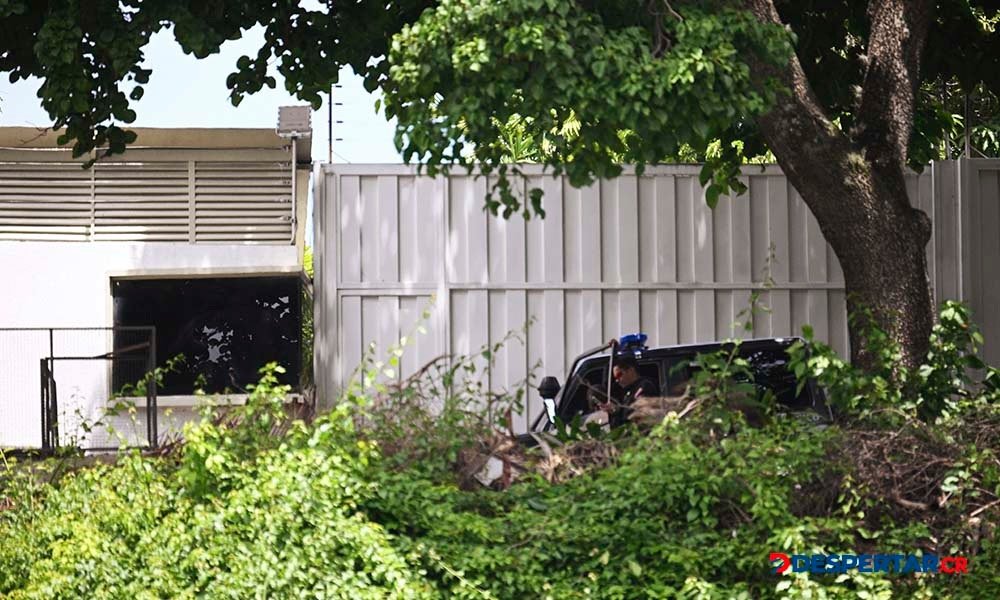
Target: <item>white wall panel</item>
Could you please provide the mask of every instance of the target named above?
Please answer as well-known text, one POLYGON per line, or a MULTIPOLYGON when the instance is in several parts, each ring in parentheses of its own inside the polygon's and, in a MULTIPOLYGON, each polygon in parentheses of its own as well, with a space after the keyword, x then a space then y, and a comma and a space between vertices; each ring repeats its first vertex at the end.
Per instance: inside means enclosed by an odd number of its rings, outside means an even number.
POLYGON ((958 164, 952 160, 933 164, 930 170, 932 179, 932 191, 934 199, 934 212, 931 216, 934 224, 934 254, 935 276, 932 280, 935 284, 935 297, 940 299, 962 297, 962 257, 961 214, 963 207, 959 199, 959 187, 955 183, 958 179, 958 164))
POLYGON ((972 205, 971 215, 966 224, 970 239, 967 251, 972 267, 967 275, 972 293, 971 304, 976 321, 986 334, 985 355, 988 363, 1000 364, 1000 333, 1000 312, 996 309, 1000 301, 1000 161, 979 159, 962 161, 966 169, 965 177, 969 194, 967 198, 972 205))
POLYGON ((331 224, 327 228, 328 234, 331 238, 340 240, 340 270, 339 279, 344 282, 358 282, 362 281, 361 223, 364 215, 362 207, 361 190, 361 178, 356 176, 343 176, 339 181, 340 222, 331 224))
POLYGON ((599 182, 581 189, 567 186, 563 188, 565 222, 564 227, 566 281, 572 283, 590 282, 595 283, 600 282, 602 270, 601 233, 601 224, 600 215, 601 207, 599 182))
MULTIPOLYGON (((404 166, 338 165, 327 168, 317 188, 317 202, 340 210, 316 209, 325 221, 316 227, 339 237, 339 244, 322 243, 323 253, 340 246, 340 274, 328 266, 317 271, 318 305, 340 307, 339 335, 321 328, 316 345, 324 349, 316 373, 328 373, 320 393, 328 397, 344 383, 368 340, 384 347, 410 331, 432 294, 438 298, 427 332, 404 355, 401 372, 405 375, 440 353, 472 354, 535 318, 524 345, 512 344, 497 356, 490 384, 508 387, 523 379, 533 364, 542 363, 537 375, 554 374, 562 380, 575 354, 626 332, 645 331, 654 345, 700 342, 741 335, 752 292, 759 296, 751 334, 758 337, 797 335, 806 323, 843 354, 848 346, 842 272, 814 217, 777 167, 747 167, 741 177, 749 190, 740 196, 723 196, 714 210, 707 208, 696 165, 652 167, 641 177, 628 168, 622 176, 580 189, 529 166, 526 179, 513 185, 522 199, 531 187, 542 187, 547 218, 525 221, 518 215, 505 221, 482 211, 488 180, 464 174, 429 179, 404 166), (333 333, 339 344, 323 343, 333 333)), ((941 223, 928 250, 938 297, 967 297, 973 291, 986 299, 1000 293, 995 284, 964 282, 961 251, 973 255, 959 229, 975 226, 987 252, 1000 253, 1000 214, 996 199, 1000 189, 996 165, 982 160, 966 184, 975 183, 978 196, 995 199, 972 217, 957 218, 967 201, 956 192, 962 171, 955 163, 939 163, 907 180, 914 202, 941 223)), ((522 429, 541 406, 536 392, 528 393, 528 412, 513 420, 522 429)), ((980 280, 997 265, 977 258, 980 280)), ((318 258, 320 265, 338 264, 318 258)))
POLYGON ((695 204, 695 190, 693 177, 679 177, 675 179, 676 191, 676 221, 674 226, 677 236, 676 256, 677 260, 676 274, 678 282, 696 282, 695 264, 698 242, 696 235, 695 204))

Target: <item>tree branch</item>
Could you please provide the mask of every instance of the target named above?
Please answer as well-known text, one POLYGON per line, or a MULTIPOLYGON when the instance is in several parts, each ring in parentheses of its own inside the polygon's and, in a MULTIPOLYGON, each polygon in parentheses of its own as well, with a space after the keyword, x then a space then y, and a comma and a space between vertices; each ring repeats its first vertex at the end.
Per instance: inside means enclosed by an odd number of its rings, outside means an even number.
POLYGON ((913 122, 916 93, 920 82, 920 62, 930 24, 933 19, 934 3, 930 0, 871 0, 867 9, 871 27, 868 44, 868 64, 864 79, 854 138, 865 149, 867 158, 876 169, 893 168, 902 169, 906 165, 908 144, 913 122))
MULTIPOLYGON (((844 189, 843 165, 830 163, 831 156, 846 156, 853 151, 850 140, 829 118, 814 92, 797 56, 793 54, 785 65, 779 67, 750 56, 748 62, 754 77, 761 82, 774 78, 784 85, 785 91, 779 93, 770 111, 757 119, 764 140, 795 187, 800 190, 806 188, 805 173, 807 169, 814 186, 825 187, 839 201, 809 206, 822 223, 835 223, 850 216, 850 207, 844 205, 851 200, 836 191, 844 189), (817 177, 823 178, 822 182, 815 182, 817 177), (823 215, 824 207, 830 214, 823 215)), ((783 25, 772 0, 745 0, 745 7, 762 22, 783 25)))
POLYGON ((673 41, 670 35, 667 31, 664 25, 664 16, 667 14, 679 21, 684 21, 683 17, 673 9, 667 0, 650 0, 647 9, 654 19, 654 42, 652 51, 652 55, 658 58, 671 48, 673 41))

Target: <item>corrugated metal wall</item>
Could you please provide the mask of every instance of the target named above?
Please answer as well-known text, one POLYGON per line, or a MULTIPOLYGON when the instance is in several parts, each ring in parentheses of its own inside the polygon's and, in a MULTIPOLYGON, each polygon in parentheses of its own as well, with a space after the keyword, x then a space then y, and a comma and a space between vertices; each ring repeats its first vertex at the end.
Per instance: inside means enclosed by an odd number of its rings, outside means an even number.
MULTIPOLYGON (((737 198, 722 198, 714 211, 706 207, 696 165, 652 167, 640 178, 631 172, 580 190, 530 167, 523 189, 543 188, 546 219, 493 218, 482 210, 488 181, 471 176, 423 177, 405 166, 327 165, 316 183, 317 375, 321 398, 328 398, 348 380, 370 341, 383 350, 413 329, 422 311, 437 296, 427 330, 402 357, 402 376, 442 353, 472 353, 535 318, 524 345, 511 342, 498 357, 490 378, 494 389, 514 385, 537 363, 543 367, 536 373, 563 376, 575 354, 626 332, 645 331, 654 345, 707 341, 737 336, 789 336, 811 323, 818 335, 844 354, 848 346, 842 271, 811 213, 777 167, 747 167, 742 175, 749 191, 737 198), (755 315, 752 331, 745 335, 733 324, 744 320, 754 291, 767 310, 755 315)), ((941 163, 909 177, 911 197, 939 223, 928 249, 932 278, 940 299, 962 295, 956 162, 941 163)), ((540 408, 540 399, 532 391, 527 412, 514 424, 521 429, 540 408)))

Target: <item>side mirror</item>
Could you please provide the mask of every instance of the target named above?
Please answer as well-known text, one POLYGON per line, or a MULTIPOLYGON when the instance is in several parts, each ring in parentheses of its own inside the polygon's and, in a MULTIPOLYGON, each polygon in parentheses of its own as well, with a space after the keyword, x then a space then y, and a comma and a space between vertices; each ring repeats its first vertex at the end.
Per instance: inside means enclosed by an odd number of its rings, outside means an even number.
POLYGON ((556 419, 556 408, 554 399, 560 391, 561 387, 557 379, 551 376, 547 376, 543 378, 538 387, 539 394, 541 395, 548 419, 550 423, 555 423, 556 419))
POLYGON ((561 388, 560 384, 556 378, 552 376, 547 376, 543 378, 538 387, 538 391, 543 399, 554 399, 560 390, 561 388))

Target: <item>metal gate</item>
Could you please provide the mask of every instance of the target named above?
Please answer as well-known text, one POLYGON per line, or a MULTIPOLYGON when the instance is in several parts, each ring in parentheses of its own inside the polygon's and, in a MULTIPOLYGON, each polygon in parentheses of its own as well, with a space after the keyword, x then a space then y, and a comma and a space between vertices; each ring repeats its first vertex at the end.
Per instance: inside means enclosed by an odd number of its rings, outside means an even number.
POLYGON ((157 445, 157 410, 156 335, 154 327, 97 327, 93 328, 30 328, 0 329, 0 412, 6 431, 14 433, 15 447, 38 448, 48 451, 61 447, 73 447, 85 450, 112 450, 124 447, 151 447, 157 445), (37 404, 28 400, 32 392, 25 387, 26 378, 17 376, 30 369, 38 369, 37 404), (33 405, 41 408, 31 416, 25 410, 33 405))

